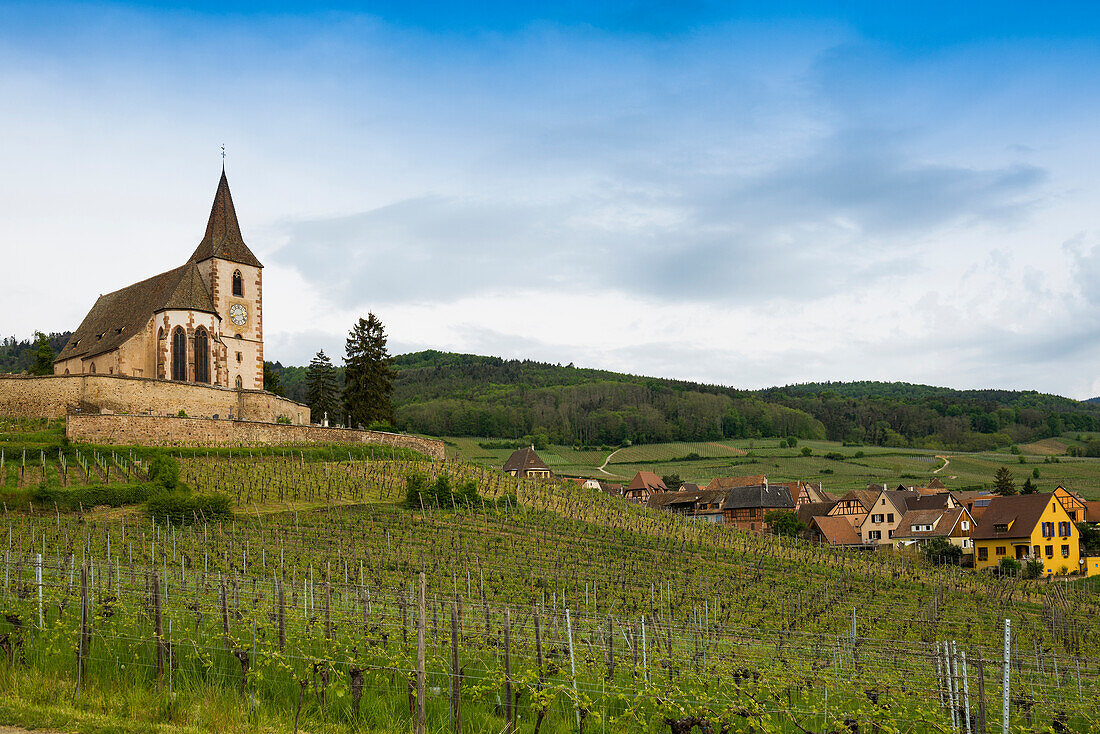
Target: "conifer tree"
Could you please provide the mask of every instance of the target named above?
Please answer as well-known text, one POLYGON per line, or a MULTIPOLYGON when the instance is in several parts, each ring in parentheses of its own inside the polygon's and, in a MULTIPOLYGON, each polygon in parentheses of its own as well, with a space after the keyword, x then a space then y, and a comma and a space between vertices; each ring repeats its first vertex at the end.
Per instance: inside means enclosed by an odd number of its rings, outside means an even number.
POLYGON ((387 347, 387 339, 383 324, 373 313, 369 313, 367 319, 360 318, 349 334, 346 344, 345 367, 345 385, 343 395, 344 412, 351 426, 369 427, 373 424, 385 424, 392 426, 395 422, 392 397, 395 372, 387 347))
POLYGON ((1012 474, 1006 467, 1002 466, 996 472, 994 478, 994 486, 993 493, 1002 496, 1015 495, 1017 492, 1012 474))
POLYGON ((337 422, 338 393, 339 391, 336 370, 329 357, 321 349, 310 363, 306 373, 307 401, 311 410, 312 421, 319 423, 327 416, 331 423, 337 422))

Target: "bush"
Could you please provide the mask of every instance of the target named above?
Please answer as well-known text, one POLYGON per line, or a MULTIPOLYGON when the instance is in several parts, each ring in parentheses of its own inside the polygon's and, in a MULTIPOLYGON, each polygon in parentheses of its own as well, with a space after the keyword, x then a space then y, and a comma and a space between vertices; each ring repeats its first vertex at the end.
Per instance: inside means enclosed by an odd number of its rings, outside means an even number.
POLYGON ((276 420, 276 423, 278 424, 291 425, 291 420, 289 416, 283 415, 279 415, 276 420))
POLYGON ((415 509, 433 507, 446 509, 478 506, 480 498, 476 490, 476 483, 471 479, 454 485, 449 475, 441 474, 433 484, 423 472, 413 471, 406 474, 406 505, 415 509))
POLYGON ((164 491, 163 487, 158 484, 150 483, 115 485, 90 485, 68 488, 54 488, 40 487, 34 491, 32 498, 37 503, 48 506, 56 505, 59 510, 70 510, 89 509, 96 506, 104 506, 116 507, 144 502, 153 496, 164 491))
POLYGON ((961 548, 951 543, 945 538, 940 537, 931 539, 922 546, 921 550, 927 560, 931 563, 937 565, 958 565, 961 560, 962 552, 961 548))
POLYGON ((150 482, 155 483, 168 490, 174 490, 181 486, 179 479, 179 465, 176 459, 167 452, 158 452, 152 456, 148 464, 148 478, 150 482))
POLYGON ((203 495, 193 495, 188 492, 176 491, 178 492, 166 492, 153 496, 147 501, 146 508, 149 515, 159 521, 166 521, 170 523, 189 524, 195 521, 221 522, 233 518, 229 498, 223 494, 203 495))
POLYGON ((1032 579, 1041 578, 1044 574, 1044 565, 1041 559, 1032 558, 1027 560, 1023 567, 1022 572, 1024 579, 1032 579))
POLYGON ((803 447, 801 450, 801 455, 804 456, 809 456, 813 453, 811 448, 809 447, 803 447))
POLYGON ((177 412, 177 417, 183 418, 187 418, 189 417, 185 410, 182 409, 177 412))
POLYGON ((1002 558, 999 563, 999 568, 1002 575, 1018 575, 1021 571, 1021 566, 1020 562, 1012 558, 1002 558))

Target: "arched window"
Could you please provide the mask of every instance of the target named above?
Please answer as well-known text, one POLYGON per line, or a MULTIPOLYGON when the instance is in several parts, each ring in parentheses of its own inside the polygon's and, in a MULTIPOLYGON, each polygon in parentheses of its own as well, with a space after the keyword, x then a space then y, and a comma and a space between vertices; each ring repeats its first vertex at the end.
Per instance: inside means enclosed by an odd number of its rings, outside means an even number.
POLYGON ((178 381, 187 381, 186 336, 184 330, 180 327, 176 327, 172 335, 172 354, 171 358, 172 366, 172 379, 178 381))
POLYGON ((234 297, 244 297, 243 278, 240 270, 235 270, 232 277, 232 292, 234 297))
POLYGON ((196 382, 205 383, 210 383, 209 348, 209 341, 206 330, 201 326, 195 331, 194 344, 194 359, 195 363, 194 378, 196 382))
POLYGON ((243 380, 241 375, 237 375, 235 382, 236 389, 240 390, 243 389, 243 380))
POLYGON ((64 372, 65 375, 69 375, 70 373, 70 372, 69 368, 66 368, 64 372))
POLYGON ((96 367, 94 362, 90 363, 90 373, 95 375, 96 371, 96 367))

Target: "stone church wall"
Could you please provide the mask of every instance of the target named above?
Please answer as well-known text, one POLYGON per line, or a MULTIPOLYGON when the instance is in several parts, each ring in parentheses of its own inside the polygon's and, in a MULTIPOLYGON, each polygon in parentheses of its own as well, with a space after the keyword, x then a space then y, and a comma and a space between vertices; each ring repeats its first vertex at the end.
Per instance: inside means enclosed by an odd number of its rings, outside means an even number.
POLYGON ((66 435, 73 441, 100 444, 174 446, 260 446, 268 445, 297 446, 313 444, 375 444, 417 450, 432 459, 442 461, 446 457, 443 441, 385 432, 255 422, 131 415, 98 415, 76 414, 67 418, 66 435))
POLYGON ((308 406, 261 391, 241 391, 220 387, 115 375, 85 374, 81 375, 25 376, 0 376, 0 415, 59 418, 71 413, 93 414, 116 413, 176 416, 181 409, 189 416, 275 423, 280 416, 286 416, 293 424, 308 425, 311 419, 308 406))

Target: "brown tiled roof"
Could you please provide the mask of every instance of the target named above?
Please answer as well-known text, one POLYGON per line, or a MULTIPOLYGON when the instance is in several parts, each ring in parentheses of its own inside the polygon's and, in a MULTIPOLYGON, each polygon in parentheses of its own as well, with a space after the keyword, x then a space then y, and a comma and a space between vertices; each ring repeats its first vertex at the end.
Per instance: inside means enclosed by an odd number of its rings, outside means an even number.
POLYGON ((1087 501, 1085 504, 1085 521, 1093 523, 1100 523, 1100 501, 1087 501))
POLYGON ((692 492, 699 491, 702 489, 699 485, 694 483, 684 482, 679 487, 678 491, 685 492, 692 492))
MULTIPOLYGON (((841 497, 838 501, 843 501, 853 499, 857 500, 868 512, 873 507, 881 489, 877 491, 868 489, 869 490, 852 490, 841 497)), ((868 485, 871 486, 877 486, 882 487, 882 485, 868 485)))
POLYGON ((259 268, 263 267, 244 242, 240 229, 226 176, 223 170, 212 206, 205 235, 190 258, 190 262, 198 262, 215 257, 259 268))
POLYGON ((928 509, 932 510, 939 509, 947 509, 948 500, 951 495, 949 493, 941 492, 935 494, 921 495, 907 501, 907 507, 911 510, 923 510, 928 509))
POLYGON ((972 536, 974 540, 1009 539, 1029 537, 1053 497, 1053 493, 1037 494, 1026 495, 996 496, 986 510, 972 536), (994 532, 994 526, 1005 523, 1010 526, 1007 532, 994 532))
POLYGON ((639 471, 629 485, 625 488, 626 491, 648 489, 651 491, 667 491, 667 487, 659 476, 652 472, 646 471, 639 471))
POLYGON ((503 469, 505 472, 514 471, 521 473, 532 470, 541 471, 549 471, 549 468, 537 454, 532 447, 524 447, 513 452, 504 464, 503 469))
POLYGON ((797 508, 798 517, 801 522, 808 526, 815 516, 823 516, 827 515, 834 505, 835 501, 828 502, 805 503, 797 508))
POLYGON ((897 490, 887 490, 884 494, 897 509, 903 514, 909 509, 909 505, 918 498, 918 494, 914 492, 906 490, 901 491, 897 490))
POLYGON ((966 515, 966 510, 962 507, 948 510, 927 509, 911 510, 903 516, 892 537, 896 539, 915 538, 946 537, 951 535, 960 518, 966 515), (915 525, 933 525, 933 531, 912 531, 911 527, 915 525))
POLYGON ((939 478, 933 478, 926 486, 927 488, 932 489, 946 489, 946 487, 943 483, 939 478))
POLYGON ((753 475, 755 476, 732 477, 716 477, 709 483, 706 489, 729 489, 739 487, 745 487, 761 485, 767 483, 767 478, 763 475, 753 475))
POLYGON ((788 509, 793 510, 795 506, 790 494, 789 488, 785 485, 771 486, 760 485, 749 487, 736 487, 726 491, 726 496, 722 509, 740 509, 751 508, 774 509, 788 509))
POLYGON ((188 263, 182 266, 108 294, 100 296, 60 353, 55 362, 80 356, 87 359, 116 349, 144 328, 155 313, 164 310, 191 310, 216 314, 211 297, 194 263, 188 263))
POLYGON ((822 516, 815 516, 811 521, 825 538, 830 545, 861 545, 862 541, 850 523, 842 517, 822 516))
POLYGON ((651 494, 647 504, 651 507, 662 508, 686 505, 694 507, 700 504, 705 505, 723 501, 727 490, 698 490, 696 491, 678 491, 658 492, 651 494))

